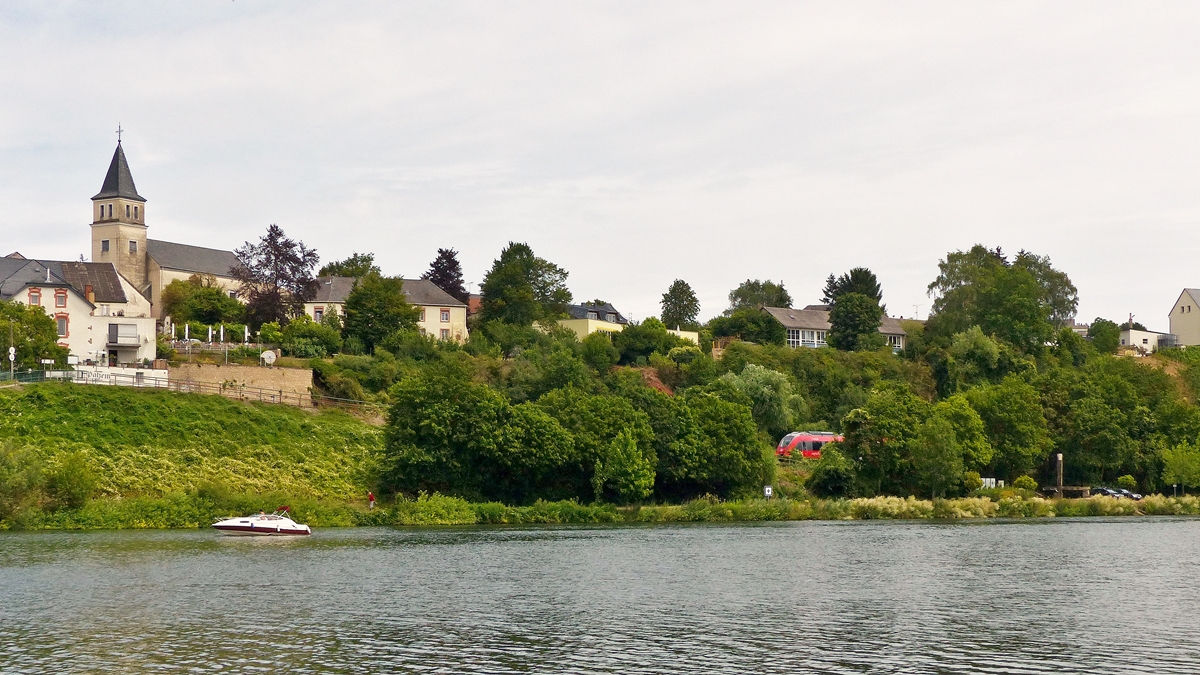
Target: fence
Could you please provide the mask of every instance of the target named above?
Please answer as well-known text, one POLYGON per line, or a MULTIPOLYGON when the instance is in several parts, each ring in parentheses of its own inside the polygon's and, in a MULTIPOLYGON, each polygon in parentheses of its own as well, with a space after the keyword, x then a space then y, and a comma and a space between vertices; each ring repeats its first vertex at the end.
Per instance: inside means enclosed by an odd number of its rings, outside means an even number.
MULTIPOLYGON (((269 389, 230 384, 218 384, 178 380, 167 377, 149 376, 145 371, 123 372, 102 372, 83 369, 68 371, 29 371, 16 373, 13 379, 18 383, 34 383, 48 381, 68 382, 72 383, 164 389, 175 392, 216 395, 238 400, 287 405, 301 408, 329 407, 364 411, 381 412, 385 406, 376 403, 331 397, 309 392, 300 393, 277 389, 269 389)), ((9 373, 5 372, 0 377, 0 382, 7 382, 9 373)))

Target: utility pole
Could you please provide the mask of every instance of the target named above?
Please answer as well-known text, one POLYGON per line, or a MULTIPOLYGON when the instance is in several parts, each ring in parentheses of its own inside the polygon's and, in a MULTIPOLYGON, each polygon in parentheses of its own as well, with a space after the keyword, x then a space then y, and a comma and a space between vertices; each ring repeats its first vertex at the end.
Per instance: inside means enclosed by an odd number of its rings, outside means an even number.
POLYGON ((12 382, 15 375, 14 371, 15 361, 15 344, 13 320, 10 318, 9 322, 10 326, 10 335, 8 355, 10 366, 10 382, 12 382))

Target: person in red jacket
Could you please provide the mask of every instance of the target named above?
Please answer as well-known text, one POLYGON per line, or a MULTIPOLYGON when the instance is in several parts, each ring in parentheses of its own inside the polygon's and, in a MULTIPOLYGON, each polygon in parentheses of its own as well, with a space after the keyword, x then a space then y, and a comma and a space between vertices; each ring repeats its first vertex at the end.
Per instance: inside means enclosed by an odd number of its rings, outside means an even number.
POLYGON ((373 509, 375 504, 375 497, 371 491, 368 491, 368 497, 369 509, 373 509))

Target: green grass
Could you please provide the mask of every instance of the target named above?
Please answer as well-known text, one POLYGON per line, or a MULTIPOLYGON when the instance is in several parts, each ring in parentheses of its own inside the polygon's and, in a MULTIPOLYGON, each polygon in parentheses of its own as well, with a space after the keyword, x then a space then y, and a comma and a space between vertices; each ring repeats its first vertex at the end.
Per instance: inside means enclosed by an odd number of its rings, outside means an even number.
POLYGON ((118 387, 48 383, 0 390, 0 441, 7 439, 31 447, 49 463, 62 454, 78 450, 85 453, 99 480, 96 496, 110 498, 155 497, 190 493, 205 485, 218 485, 234 494, 282 493, 313 499, 362 499, 374 474, 382 442, 382 430, 339 411, 312 412, 284 406, 238 402, 215 396, 118 387))

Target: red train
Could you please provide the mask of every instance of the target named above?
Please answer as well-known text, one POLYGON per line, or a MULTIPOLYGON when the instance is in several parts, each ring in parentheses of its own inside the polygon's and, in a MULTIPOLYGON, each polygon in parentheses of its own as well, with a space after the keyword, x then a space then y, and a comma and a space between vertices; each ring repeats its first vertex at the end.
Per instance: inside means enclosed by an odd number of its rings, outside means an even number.
POLYGON ((804 458, 819 459, 821 455, 820 450, 823 445, 835 441, 842 441, 843 437, 830 432, 822 432, 805 431, 790 433, 781 439, 776 450, 777 457, 792 457, 794 451, 799 451, 804 458))

